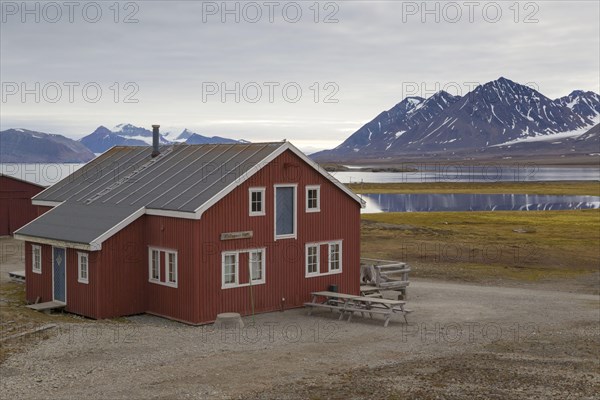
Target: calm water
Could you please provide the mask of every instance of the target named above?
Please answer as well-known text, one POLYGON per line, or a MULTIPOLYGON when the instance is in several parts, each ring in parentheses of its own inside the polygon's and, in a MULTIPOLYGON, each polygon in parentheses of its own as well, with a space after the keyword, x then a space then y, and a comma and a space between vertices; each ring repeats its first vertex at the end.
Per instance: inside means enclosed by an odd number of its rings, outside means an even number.
MULTIPOLYGON (((399 183, 456 182, 498 182, 541 181, 568 181, 575 180, 600 181, 600 169, 592 167, 584 168, 550 167, 542 167, 526 164, 509 167, 505 166, 441 165, 408 164, 404 166, 418 168, 419 172, 370 172, 348 171, 331 173, 343 183, 360 182, 389 183, 395 182, 399 183)), ((10 164, 0 164, 0 171, 4 174, 46 186, 54 184, 83 166, 85 164, 63 163, 41 164, 10 164)))
POLYGON ((492 165, 486 166, 458 165, 452 166, 440 165, 405 164, 406 168, 417 168, 418 172, 369 172, 351 171, 335 172, 331 174, 344 183, 368 182, 379 183, 416 183, 439 182, 507 182, 545 181, 570 181, 575 180, 600 181, 600 168, 594 167, 581 168, 559 167, 540 167, 528 164, 509 166, 492 165))
POLYGON ((490 211, 513 210, 523 211, 544 210, 566 210, 600 208, 600 196, 567 196, 545 195, 507 194, 366 194, 362 196, 366 203, 363 213, 396 212, 459 211, 490 211))

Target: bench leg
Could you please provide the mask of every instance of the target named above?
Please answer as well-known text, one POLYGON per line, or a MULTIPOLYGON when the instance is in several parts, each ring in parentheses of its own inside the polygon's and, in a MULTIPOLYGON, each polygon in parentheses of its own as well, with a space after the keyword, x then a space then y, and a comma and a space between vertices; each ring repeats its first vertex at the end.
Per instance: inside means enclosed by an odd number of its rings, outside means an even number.
POLYGON ((352 318, 354 314, 353 312, 348 313, 350 314, 348 320, 348 322, 351 322, 352 318))
POLYGON ((387 327, 389 323, 390 317, 389 313, 387 316, 386 314, 386 318, 384 323, 384 327, 387 327))

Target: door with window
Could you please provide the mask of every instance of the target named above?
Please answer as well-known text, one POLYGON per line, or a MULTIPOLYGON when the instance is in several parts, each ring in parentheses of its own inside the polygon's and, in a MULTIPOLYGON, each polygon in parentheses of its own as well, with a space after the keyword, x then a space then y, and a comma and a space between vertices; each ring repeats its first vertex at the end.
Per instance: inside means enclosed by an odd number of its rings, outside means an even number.
POLYGON ((296 225, 297 221, 296 216, 296 186, 286 185, 279 185, 275 187, 275 239, 295 238, 297 229, 296 225))
POLYGON ((65 303, 66 301, 66 252, 65 248, 53 247, 53 300, 58 301, 65 303))

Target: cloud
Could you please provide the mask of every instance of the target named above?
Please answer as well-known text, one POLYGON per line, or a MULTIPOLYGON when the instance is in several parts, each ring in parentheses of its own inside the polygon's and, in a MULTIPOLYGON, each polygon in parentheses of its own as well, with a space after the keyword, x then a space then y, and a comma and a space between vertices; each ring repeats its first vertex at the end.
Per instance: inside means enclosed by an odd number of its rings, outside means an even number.
POLYGON ((542 93, 554 98, 578 89, 599 91, 600 27, 598 2, 519 2, 517 15, 512 2, 480 2, 473 14, 473 23, 463 2, 455 2, 462 15, 457 20, 446 2, 427 2, 427 10, 420 9, 422 2, 320 2, 318 17, 312 2, 280 2, 273 12, 273 22, 269 21, 267 8, 261 7, 262 16, 255 22, 249 21, 256 16, 246 2, 227 2, 228 10, 239 9, 239 22, 235 22, 236 15, 224 13, 221 2, 157 1, 120 3, 118 16, 108 3, 101 3, 102 17, 94 24, 82 10, 87 3, 79 3, 71 22, 64 16, 56 23, 48 23, 40 2, 39 23, 29 13, 22 24, 22 10, 3 10, 0 40, 0 71, 2 82, 25 83, 29 89, 38 81, 42 88, 49 83, 78 82, 73 101, 68 101, 66 91, 56 103, 49 102, 45 93, 37 103, 31 94, 23 102, 20 95, 11 96, 2 103, 2 129, 14 126, 60 132, 77 138, 93 131, 97 125, 127 122, 190 128, 207 134, 259 140, 297 139, 308 142, 338 143, 363 123, 402 100, 406 83, 416 83, 427 96, 431 89, 456 84, 465 88, 472 82, 482 83, 504 76, 521 83, 534 82, 542 93), (94 82, 103 90, 97 103, 86 99, 81 87, 94 82), (220 88, 218 93, 206 97, 206 84, 213 82, 220 88), (491 22, 495 5, 503 12, 497 22, 491 22), (300 20, 292 24, 297 6, 303 11, 300 20), (257 102, 255 90, 257 84, 263 90, 257 102), (296 102, 293 91, 299 87, 302 93, 296 102), (338 19, 338 23, 325 23, 325 18, 338 19), (124 23, 127 16, 138 23, 124 23), (223 88, 237 93, 223 95, 223 88), (526 23, 527 16, 539 22, 526 23))

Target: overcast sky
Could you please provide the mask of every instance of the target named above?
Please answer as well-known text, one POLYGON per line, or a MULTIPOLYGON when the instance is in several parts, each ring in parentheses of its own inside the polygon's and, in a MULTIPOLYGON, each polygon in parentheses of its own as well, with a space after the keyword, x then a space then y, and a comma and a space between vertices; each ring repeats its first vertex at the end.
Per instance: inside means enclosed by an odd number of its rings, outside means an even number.
POLYGON ((225 11, 222 2, 162 1, 121 2, 116 8, 113 1, 75 4, 27 2, 28 11, 21 2, 2 2, 2 22, 0 26, 1 130, 19 127, 79 138, 92 132, 99 124, 109 127, 125 122, 148 127, 154 123, 161 124, 163 132, 190 129, 199 133, 258 141, 288 139, 305 149, 334 147, 369 120, 411 94, 427 97, 440 88, 463 96, 476 83, 484 83, 502 76, 534 87, 552 99, 579 89, 600 92, 600 10, 598 1, 513 2, 428 2, 426 11, 420 2, 376 1, 310 2, 229 2, 225 11))

